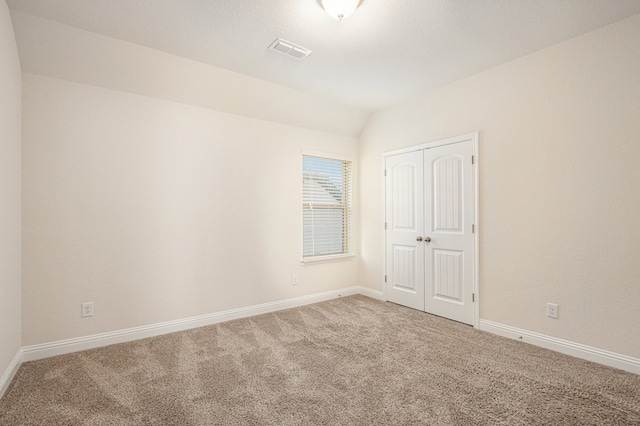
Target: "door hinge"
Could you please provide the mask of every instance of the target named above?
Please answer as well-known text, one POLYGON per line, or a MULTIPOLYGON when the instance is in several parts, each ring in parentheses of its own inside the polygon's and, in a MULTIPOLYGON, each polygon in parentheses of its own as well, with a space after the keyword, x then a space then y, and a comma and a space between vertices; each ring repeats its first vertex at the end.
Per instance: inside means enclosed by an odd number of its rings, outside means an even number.
POLYGON ((472 233, 475 233, 475 224, 472 224, 472 233))
POLYGON ((387 171, 388 170, 384 169, 384 174, 385 178, 387 175, 387 171))
POLYGON ((471 157, 472 163, 473 166, 475 163, 474 157, 473 154, 471 157))
POLYGON ((387 224, 385 221, 384 225, 384 229, 387 230, 387 224))
POLYGON ((475 293, 472 293, 472 302, 475 302, 475 293))
POLYGON ((385 275, 384 278, 385 284, 387 281, 387 275, 385 275))

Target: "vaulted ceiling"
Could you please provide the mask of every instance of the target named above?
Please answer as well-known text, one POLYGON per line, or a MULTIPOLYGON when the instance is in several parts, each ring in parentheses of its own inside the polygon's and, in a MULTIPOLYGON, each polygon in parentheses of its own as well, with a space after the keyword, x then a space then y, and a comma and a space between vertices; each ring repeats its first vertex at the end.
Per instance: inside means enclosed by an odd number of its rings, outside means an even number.
POLYGON ((305 92, 364 111, 372 111, 404 101, 421 93, 523 56, 633 15, 640 13, 640 0, 364 0, 360 8, 348 19, 339 22, 329 17, 314 0, 9 0, 8 5, 14 10, 120 40, 137 44, 305 92), (303 60, 296 60, 266 49, 278 36, 311 50, 311 54, 303 60))

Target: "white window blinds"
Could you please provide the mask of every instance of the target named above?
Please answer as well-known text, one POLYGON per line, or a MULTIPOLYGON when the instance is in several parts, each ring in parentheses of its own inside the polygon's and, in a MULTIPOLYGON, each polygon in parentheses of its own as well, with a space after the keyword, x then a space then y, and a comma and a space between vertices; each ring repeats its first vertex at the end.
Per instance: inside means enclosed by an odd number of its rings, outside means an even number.
POLYGON ((333 255, 348 254, 350 250, 351 216, 351 162, 333 159, 310 156, 303 156, 303 258, 333 255))

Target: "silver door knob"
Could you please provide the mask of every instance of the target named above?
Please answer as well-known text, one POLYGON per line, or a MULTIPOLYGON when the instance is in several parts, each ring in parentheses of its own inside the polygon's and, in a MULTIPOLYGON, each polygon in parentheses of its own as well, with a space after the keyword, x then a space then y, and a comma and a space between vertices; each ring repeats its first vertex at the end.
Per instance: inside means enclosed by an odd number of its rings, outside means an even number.
POLYGON ((431 242, 431 238, 430 237, 426 237, 425 236, 424 241, 428 243, 429 242, 431 242))
POLYGON ((416 241, 421 242, 419 241, 423 241, 423 238, 420 236, 419 235, 416 239, 416 241))

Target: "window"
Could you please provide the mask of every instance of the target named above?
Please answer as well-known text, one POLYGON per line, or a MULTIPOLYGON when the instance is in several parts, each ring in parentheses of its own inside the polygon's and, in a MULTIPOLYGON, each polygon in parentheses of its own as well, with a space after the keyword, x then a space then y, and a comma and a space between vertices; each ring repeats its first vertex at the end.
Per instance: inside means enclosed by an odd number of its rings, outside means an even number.
POLYGON ((307 261, 313 258, 325 260, 350 254, 351 218, 351 162, 335 159, 303 155, 303 261, 307 261))

